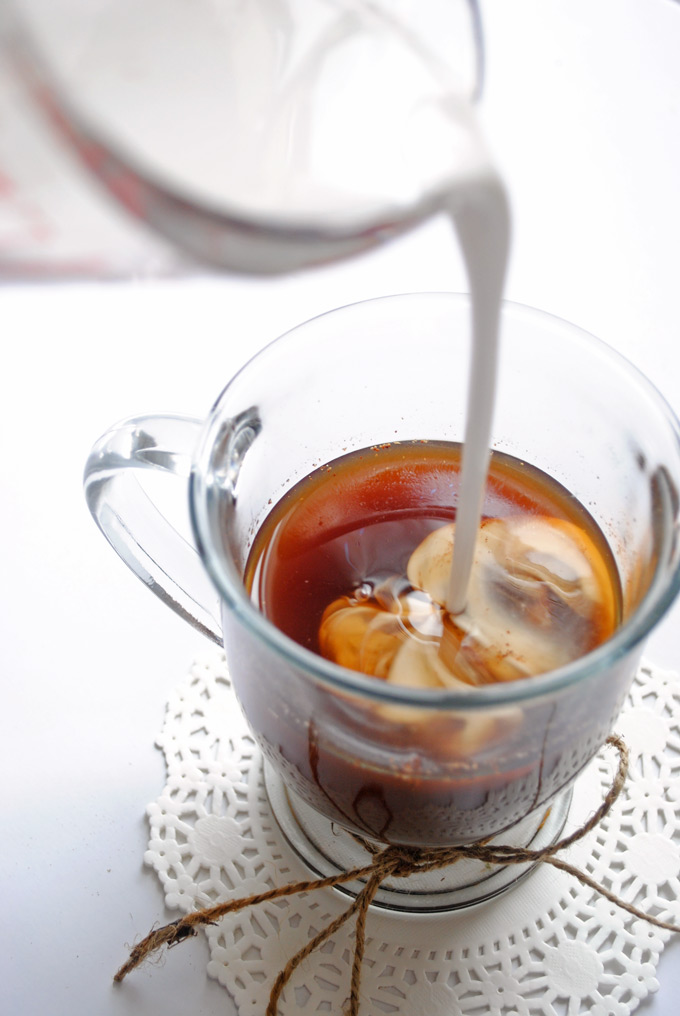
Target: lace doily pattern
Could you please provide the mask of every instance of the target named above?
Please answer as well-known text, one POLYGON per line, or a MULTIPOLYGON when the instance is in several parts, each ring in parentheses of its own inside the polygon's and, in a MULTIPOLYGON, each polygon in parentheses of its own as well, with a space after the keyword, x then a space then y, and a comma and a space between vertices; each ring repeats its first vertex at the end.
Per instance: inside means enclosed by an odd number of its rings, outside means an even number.
MULTIPOLYGON (((515 889, 483 905, 462 912, 426 916, 370 911, 361 988, 361 1016, 398 1016, 420 1011, 436 1016, 465 1016, 628 1016, 656 985, 655 968, 669 933, 635 919, 562 872, 542 864, 515 889)), ((289 847, 272 816, 264 788, 261 757, 233 695, 224 658, 216 653, 196 663, 171 696, 159 745, 165 753, 169 778, 160 798, 148 807, 151 833, 145 860, 158 872, 169 908, 187 912, 236 896, 243 897, 310 876, 289 847)), ((631 749, 631 771, 623 794, 603 824, 564 853, 564 858, 634 905, 671 922, 680 920, 680 682, 677 675, 644 664, 638 674, 617 727, 631 749)), ((293 954, 347 906, 347 899, 331 889, 278 900, 231 915, 207 930, 210 953, 207 971, 230 991, 240 1016, 265 1012, 273 979, 293 954)), ((351 920, 334 937, 302 963, 287 986, 280 1007, 281 1016, 341 1012, 349 989, 353 931, 351 920)), ((603 750, 577 783, 566 832, 578 826, 597 808, 610 784, 615 758, 603 750)))

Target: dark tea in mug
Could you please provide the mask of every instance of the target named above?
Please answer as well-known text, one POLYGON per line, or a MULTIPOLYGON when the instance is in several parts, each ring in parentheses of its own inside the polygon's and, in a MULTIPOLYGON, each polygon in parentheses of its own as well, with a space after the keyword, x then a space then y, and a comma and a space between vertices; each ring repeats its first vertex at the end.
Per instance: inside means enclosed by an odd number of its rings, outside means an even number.
MULTIPOLYGON (((585 507, 544 472, 505 454, 492 455, 467 607, 460 616, 445 611, 446 586, 454 547, 461 445, 426 441, 391 443, 355 451, 316 469, 294 486, 272 510, 256 536, 244 576, 252 600, 272 623, 303 648, 388 685, 419 689, 464 689, 498 682, 529 680, 590 652, 613 633, 621 618, 621 583, 609 545, 585 507)), ((295 733, 295 702, 281 706, 280 729, 272 732, 272 747, 279 765, 284 760, 294 786, 310 803, 330 807, 340 821, 381 840, 408 842, 420 837, 425 826, 431 843, 461 840, 473 814, 475 826, 497 827, 501 801, 512 786, 519 799, 502 801, 511 824, 568 780, 580 759, 573 758, 567 773, 551 770, 551 751, 564 758, 558 730, 548 749, 527 728, 521 706, 490 709, 483 716, 453 718, 433 711, 424 716, 402 705, 376 704, 371 709, 375 742, 390 748, 389 772, 352 759, 351 748, 316 741, 313 723, 295 733), (498 764, 498 744, 505 741, 514 760, 510 768, 498 764), (455 785, 441 774, 455 775, 455 785)), ((351 723, 352 703, 338 699, 339 730, 351 723)), ((366 725, 366 713, 357 714, 357 729, 366 725)))

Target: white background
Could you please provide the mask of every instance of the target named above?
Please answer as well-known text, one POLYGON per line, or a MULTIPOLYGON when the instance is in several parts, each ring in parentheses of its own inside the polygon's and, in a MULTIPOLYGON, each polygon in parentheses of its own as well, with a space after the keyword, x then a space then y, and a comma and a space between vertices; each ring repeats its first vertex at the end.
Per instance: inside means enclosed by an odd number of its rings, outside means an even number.
MULTIPOLYGON (((233 1013, 226 991, 206 978, 207 947, 199 938, 174 951, 161 969, 149 965, 115 989, 110 977, 137 936, 177 915, 166 913, 157 877, 142 865, 148 830, 143 812, 164 783, 162 757, 154 745, 168 694, 202 646, 201 640, 148 594, 115 558, 89 517, 80 488, 83 465, 92 442, 113 421, 138 412, 169 411, 202 416, 235 369, 261 345, 311 315, 360 298, 410 290, 466 288, 458 251, 445 223, 434 222, 386 249, 352 263, 281 280, 252 281, 201 275, 162 281, 5 284, 0 290, 0 509, 3 521, 0 554, 3 832, 0 838, 4 940, 0 956, 0 999, 7 1014, 129 1016, 233 1013)), ((676 410, 680 409, 678 278, 680 267, 680 4, 667 0, 487 0, 486 18, 488 74, 482 108, 488 135, 511 190, 516 233, 507 296, 573 321, 621 350, 650 376, 676 410)), ((638 1010, 648 1016, 670 1016, 678 1011, 680 946, 669 946, 659 967, 660 992, 638 1010)), ((659 665, 680 668, 678 609, 651 640, 648 656, 659 665)))

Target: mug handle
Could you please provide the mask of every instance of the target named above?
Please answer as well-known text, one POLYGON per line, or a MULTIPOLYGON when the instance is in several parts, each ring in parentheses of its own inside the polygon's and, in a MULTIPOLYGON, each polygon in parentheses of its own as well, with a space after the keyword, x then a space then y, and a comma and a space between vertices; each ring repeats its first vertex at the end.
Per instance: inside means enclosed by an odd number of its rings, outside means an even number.
POLYGON ((194 451, 204 425, 200 420, 172 415, 152 415, 130 418, 110 428, 92 448, 84 470, 84 488, 88 507, 99 528, 113 548, 130 569, 165 603, 197 630, 221 646, 222 636, 219 621, 219 598, 204 569, 196 548, 183 537, 161 511, 140 482, 142 470, 150 479, 150 473, 171 475, 188 483, 194 451))

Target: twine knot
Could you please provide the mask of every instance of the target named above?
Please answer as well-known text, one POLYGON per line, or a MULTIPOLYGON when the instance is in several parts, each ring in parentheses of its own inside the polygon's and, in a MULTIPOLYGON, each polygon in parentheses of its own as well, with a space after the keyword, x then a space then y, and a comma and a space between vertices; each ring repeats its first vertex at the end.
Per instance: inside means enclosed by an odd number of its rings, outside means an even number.
POLYGON ((394 845, 382 847, 355 837, 373 858, 369 864, 323 878, 287 884, 262 893, 224 902, 191 913, 151 932, 131 950, 129 958, 113 977, 119 983, 149 955, 164 946, 171 947, 195 935, 199 925, 215 925, 220 918, 248 907, 276 899, 360 880, 364 881, 363 887, 347 909, 305 944, 286 964, 275 978, 265 1016, 277 1016, 279 999, 285 986, 300 963, 327 940, 352 917, 356 915, 354 951, 347 1016, 358 1016, 360 983, 365 945, 365 926, 369 908, 382 883, 389 878, 405 878, 416 873, 424 873, 448 866, 463 858, 474 859, 493 864, 547 863, 565 872, 635 917, 672 932, 680 932, 680 927, 644 912, 623 900, 581 871, 555 855, 580 839, 598 825, 611 809, 623 788, 628 770, 629 754, 623 739, 612 734, 605 743, 616 748, 619 755, 619 763, 611 785, 601 805, 589 819, 572 834, 540 850, 489 844, 488 840, 451 848, 416 848, 394 845))
POLYGON ((385 847, 377 847, 372 843, 356 835, 352 835, 356 842, 366 851, 374 857, 371 866, 372 871, 382 873, 383 881, 389 878, 406 878, 419 871, 423 863, 424 850, 418 848, 396 845, 392 845, 385 847))
POLYGON ((385 877, 405 878, 417 871, 419 864, 418 852, 399 847, 389 847, 382 856, 385 869, 385 877))

